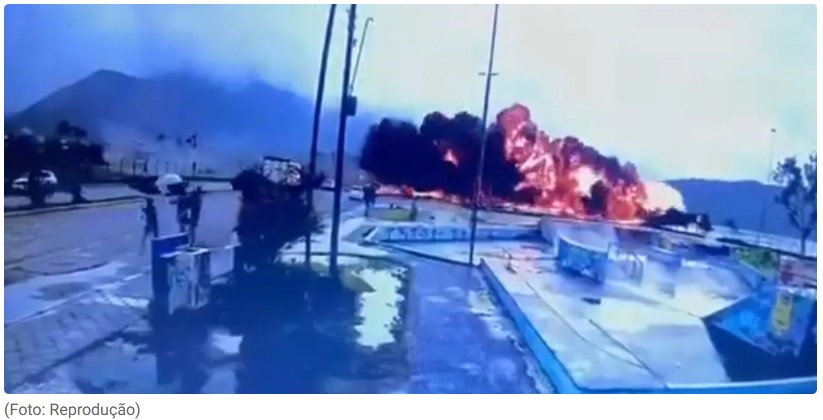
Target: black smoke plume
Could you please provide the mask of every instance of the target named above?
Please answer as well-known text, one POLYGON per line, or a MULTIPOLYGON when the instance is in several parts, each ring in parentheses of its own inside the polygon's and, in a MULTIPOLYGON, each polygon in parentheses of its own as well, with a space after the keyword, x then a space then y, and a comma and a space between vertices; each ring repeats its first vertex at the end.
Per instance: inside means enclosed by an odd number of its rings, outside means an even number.
POLYGON ((477 175, 483 136, 487 136, 483 184, 485 192, 499 198, 515 199, 514 188, 522 179, 514 164, 506 161, 503 133, 494 126, 486 132, 480 118, 466 112, 461 112, 450 118, 438 111, 425 116, 419 128, 413 123, 386 118, 369 129, 361 154, 360 168, 371 174, 380 183, 397 186, 407 186, 421 192, 440 191, 468 199, 472 197, 477 175), (450 151, 457 164, 445 158, 450 151))

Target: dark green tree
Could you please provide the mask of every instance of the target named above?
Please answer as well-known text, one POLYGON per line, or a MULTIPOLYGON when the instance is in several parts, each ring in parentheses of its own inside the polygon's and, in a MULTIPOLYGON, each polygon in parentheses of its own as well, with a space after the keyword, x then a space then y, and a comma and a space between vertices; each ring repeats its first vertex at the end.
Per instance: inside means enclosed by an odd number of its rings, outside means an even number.
MULTIPOLYGON (((240 244, 237 263, 243 267, 235 274, 234 283, 223 287, 223 313, 231 329, 242 335, 236 374, 238 393, 321 393, 327 377, 343 375, 351 368, 349 362, 357 355, 354 328, 357 304, 357 293, 347 289, 339 279, 333 279, 305 265, 283 261, 283 248, 303 238, 307 231, 319 232, 321 228, 317 213, 307 203, 308 194, 322 183, 323 177, 311 178, 303 171, 297 180, 284 178, 275 182, 264 175, 261 168, 243 170, 232 181, 233 188, 241 192, 241 206, 238 216, 236 231, 240 244), (305 352, 305 348, 322 349, 322 352, 305 352), (295 351, 295 342, 305 347, 295 351)), ((220 293, 215 291, 218 302, 220 293)))
POLYGON ((239 173, 232 181, 233 188, 241 192, 241 204, 235 229, 242 251, 244 265, 248 274, 271 272, 280 261, 280 255, 283 248, 304 237, 307 232, 319 232, 321 228, 317 212, 307 204, 307 195, 322 183, 322 178, 309 179, 309 175, 304 172, 296 183, 283 181, 275 182, 263 175, 260 169, 248 169, 239 173))
POLYGON ((73 125, 68 120, 61 120, 56 127, 55 131, 61 145, 62 151, 54 164, 59 170, 60 174, 59 181, 62 187, 71 194, 73 203, 80 203, 86 201, 82 194, 82 184, 84 179, 88 177, 90 170, 90 160, 88 154, 88 148, 85 143, 89 133, 84 128, 73 125))
POLYGON ((817 174, 816 151, 810 154, 806 162, 801 164, 796 157, 789 157, 778 163, 772 175, 774 181, 783 187, 775 201, 785 207, 790 222, 798 231, 801 244, 801 254, 805 255, 807 238, 816 230, 817 212, 817 174))

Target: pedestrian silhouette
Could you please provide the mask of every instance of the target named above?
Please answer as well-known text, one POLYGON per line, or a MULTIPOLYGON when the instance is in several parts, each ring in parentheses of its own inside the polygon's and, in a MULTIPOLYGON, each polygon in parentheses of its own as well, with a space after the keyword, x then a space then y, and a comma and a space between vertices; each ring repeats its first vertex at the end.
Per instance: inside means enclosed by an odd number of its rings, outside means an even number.
POLYGON ((202 187, 198 186, 190 195, 188 204, 189 208, 189 242, 193 247, 196 237, 196 229, 199 224, 199 222, 202 206, 202 200, 203 192, 202 187))
POLYGON ((159 227, 157 211, 153 198, 147 197, 145 201, 145 205, 141 208, 144 221, 144 228, 141 243, 141 248, 140 253, 143 254, 147 240, 151 237, 153 238, 157 238, 159 234, 159 227))
POLYGON ((175 202, 176 206, 176 217, 180 234, 188 232, 189 214, 189 194, 184 192, 178 196, 175 202))
POLYGON ((365 206, 365 214, 368 218, 370 211, 376 200, 376 188, 374 184, 368 183, 363 189, 363 195, 365 206))

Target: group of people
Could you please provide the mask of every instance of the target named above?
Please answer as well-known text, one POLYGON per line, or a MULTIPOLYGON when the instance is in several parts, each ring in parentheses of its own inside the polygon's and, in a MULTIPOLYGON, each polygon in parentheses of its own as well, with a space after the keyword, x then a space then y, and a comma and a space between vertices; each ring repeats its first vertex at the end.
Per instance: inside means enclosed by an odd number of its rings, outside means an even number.
MULTIPOLYGON (((178 224, 179 232, 188 234, 188 241, 190 245, 194 245, 196 237, 196 229, 199 223, 202 207, 202 201, 203 191, 201 187, 197 187, 192 192, 185 192, 179 195, 176 200, 172 202, 176 205, 176 220, 178 224)), ((158 211, 153 197, 146 197, 142 212, 144 224, 144 229, 141 244, 141 254, 145 248, 146 241, 150 238, 157 238, 159 235, 159 224, 158 211)))

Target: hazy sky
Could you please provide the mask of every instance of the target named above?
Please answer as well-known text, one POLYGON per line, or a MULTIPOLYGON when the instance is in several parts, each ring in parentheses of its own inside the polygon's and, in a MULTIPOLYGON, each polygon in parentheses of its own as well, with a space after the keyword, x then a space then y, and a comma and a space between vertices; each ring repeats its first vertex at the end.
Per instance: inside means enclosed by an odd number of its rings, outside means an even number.
MULTIPOLYGON (((551 135, 575 135, 606 153, 635 162, 651 178, 693 177, 762 180, 767 170, 771 127, 778 128, 775 156, 808 152, 816 147, 816 11, 814 6, 501 6, 498 41, 490 118, 500 109, 517 101, 532 107, 534 119, 551 135)), ((228 81, 256 76, 313 98, 328 6, 54 6, 6 6, 5 11, 5 107, 17 110, 52 90, 104 67, 137 75, 191 68, 228 81)), ((476 74, 486 67, 493 6, 361 6, 360 25, 371 15, 375 20, 368 33, 356 90, 363 103, 392 112, 418 117, 434 109, 451 113, 463 110, 481 114, 484 79, 476 74)), ((329 89, 339 92, 346 9, 339 7, 329 89)))

